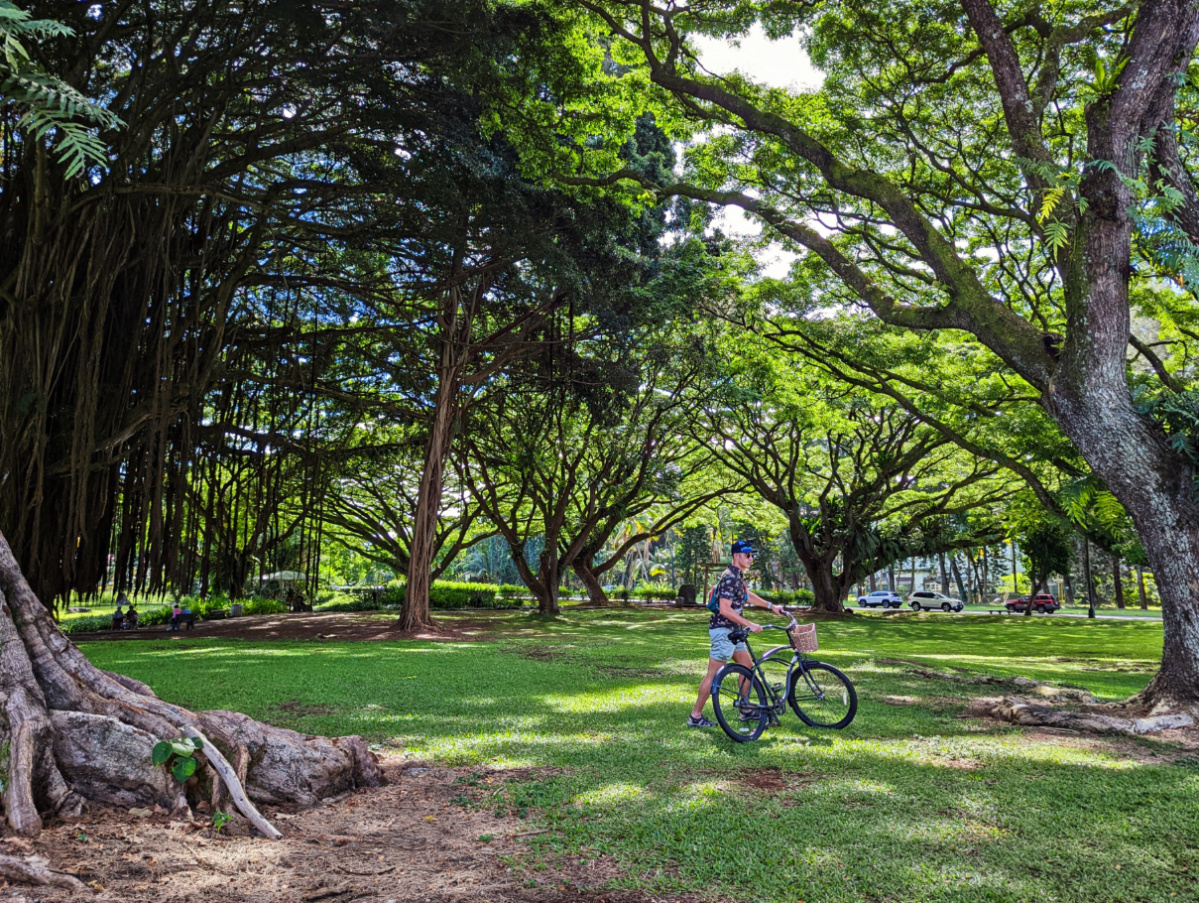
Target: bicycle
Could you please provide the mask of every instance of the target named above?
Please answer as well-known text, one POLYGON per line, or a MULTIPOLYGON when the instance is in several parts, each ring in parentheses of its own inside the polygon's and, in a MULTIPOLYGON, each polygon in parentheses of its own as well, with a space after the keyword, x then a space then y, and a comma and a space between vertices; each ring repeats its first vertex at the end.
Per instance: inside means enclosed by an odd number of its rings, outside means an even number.
POLYGON ((854 719, 857 708, 856 690, 848 677, 835 666, 808 658, 808 653, 816 650, 815 624, 801 628, 789 612, 790 622, 786 627, 764 624, 763 629, 785 630, 790 641, 788 645, 772 648, 759 660, 748 643, 750 630, 738 630, 730 633, 729 638, 734 644, 745 641, 753 664, 752 669, 735 662, 726 663, 715 675, 711 687, 711 698, 718 723, 729 737, 738 743, 757 740, 767 727, 777 725, 788 704, 805 725, 819 728, 842 729, 854 719))

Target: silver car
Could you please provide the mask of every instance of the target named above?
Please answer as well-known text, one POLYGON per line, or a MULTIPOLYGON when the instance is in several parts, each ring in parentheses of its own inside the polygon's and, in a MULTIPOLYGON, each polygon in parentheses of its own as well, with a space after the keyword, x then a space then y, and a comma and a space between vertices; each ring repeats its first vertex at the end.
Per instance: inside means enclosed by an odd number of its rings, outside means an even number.
POLYGON ((946 596, 938 592, 928 591, 918 591, 913 593, 908 597, 907 602, 914 611, 929 610, 934 610, 938 609, 947 612, 961 612, 964 606, 961 600, 946 596))
POLYGON ((860 607, 866 607, 899 608, 903 602, 903 597, 898 593, 892 590, 876 590, 864 596, 859 596, 857 602, 860 607))

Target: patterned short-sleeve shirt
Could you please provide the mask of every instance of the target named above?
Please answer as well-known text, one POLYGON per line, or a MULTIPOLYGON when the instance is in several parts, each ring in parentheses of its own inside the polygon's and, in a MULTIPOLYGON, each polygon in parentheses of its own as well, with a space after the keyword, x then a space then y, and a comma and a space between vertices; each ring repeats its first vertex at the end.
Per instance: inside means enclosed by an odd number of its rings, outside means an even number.
MULTIPOLYGON (((730 598, 732 609, 739 615, 748 600, 748 591, 740 569, 731 565, 722 575, 716 586, 716 599, 730 598)), ((710 616, 709 628, 735 628, 741 626, 724 617, 717 611, 710 616)))

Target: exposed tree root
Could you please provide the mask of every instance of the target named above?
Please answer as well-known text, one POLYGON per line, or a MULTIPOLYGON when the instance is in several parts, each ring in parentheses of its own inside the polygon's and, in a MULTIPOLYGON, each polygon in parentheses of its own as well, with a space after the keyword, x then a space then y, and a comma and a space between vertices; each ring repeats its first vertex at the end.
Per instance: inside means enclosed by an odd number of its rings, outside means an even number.
POLYGON ((377 785, 382 780, 377 764, 359 736, 334 739, 308 736, 264 725, 238 713, 217 711, 194 713, 157 698, 146 684, 98 669, 62 634, 19 571, 4 537, 0 533, 0 742, 9 749, 8 774, 2 797, 5 818, 17 834, 38 834, 46 816, 77 816, 88 802, 127 807, 162 807, 173 814, 190 815, 190 805, 206 798, 217 775, 234 806, 266 837, 280 837, 250 801, 311 805, 356 787, 377 785), (151 765, 151 751, 156 742, 182 736, 200 737, 204 743, 197 774, 182 785, 164 768, 151 765))
POLYGON ((1070 711, 1016 697, 1005 697, 999 702, 989 707, 988 713, 994 717, 1020 725, 1062 728, 1091 733, 1107 734, 1116 733, 1132 736, 1141 736, 1170 729, 1192 726, 1195 722, 1189 714, 1161 714, 1138 718, 1121 718, 1093 711, 1070 711))
POLYGON ((41 886, 51 886, 74 890, 87 890, 87 885, 70 875, 48 869, 48 861, 40 857, 32 856, 26 859, 20 859, 12 856, 0 855, 0 875, 10 881, 41 886))
POLYGON ((1102 704, 1087 690, 1045 684, 1023 677, 1002 677, 965 673, 948 673, 922 667, 913 662, 881 658, 878 663, 910 665, 909 673, 923 678, 976 686, 999 685, 1015 688, 1022 694, 995 698, 977 697, 968 709, 973 714, 986 715, 1024 726, 1055 727, 1090 733, 1108 734, 1115 733, 1136 736, 1195 725, 1194 713, 1181 705, 1173 711, 1153 710, 1140 696, 1115 704, 1102 704), (1059 708, 1063 705, 1074 706, 1078 709, 1059 708))

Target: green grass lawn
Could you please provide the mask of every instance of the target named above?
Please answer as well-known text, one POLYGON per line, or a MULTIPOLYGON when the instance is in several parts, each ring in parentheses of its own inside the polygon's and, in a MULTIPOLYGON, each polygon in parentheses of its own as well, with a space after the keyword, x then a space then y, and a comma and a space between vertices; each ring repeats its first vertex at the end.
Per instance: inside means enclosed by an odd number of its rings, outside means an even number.
POLYGON ((1146 740, 1116 743, 1030 734, 959 717, 971 687, 915 677, 887 657, 1086 687, 1102 698, 1118 699, 1143 688, 1161 651, 1161 624, 1048 618, 903 616, 820 623, 821 657, 849 672, 862 699, 856 721, 842 732, 814 732, 793 717, 754 744, 734 745, 722 733, 683 727, 708 650, 703 612, 577 611, 552 624, 519 612, 489 614, 501 639, 490 643, 273 643, 183 639, 83 645, 93 662, 145 681, 166 698, 194 708, 229 708, 297 730, 328 734, 359 733, 383 747, 403 748, 409 757, 456 765, 555 766, 564 771, 516 785, 464 782, 460 804, 516 812, 550 833, 529 838, 529 851, 517 861, 529 883, 545 879, 555 862, 611 856, 625 876, 616 883, 661 895, 682 892, 775 903, 995 901, 1195 901, 1199 888, 1199 759, 1180 759, 1165 745, 1146 740), (761 769, 775 769, 776 789, 755 789, 745 779, 761 769))

